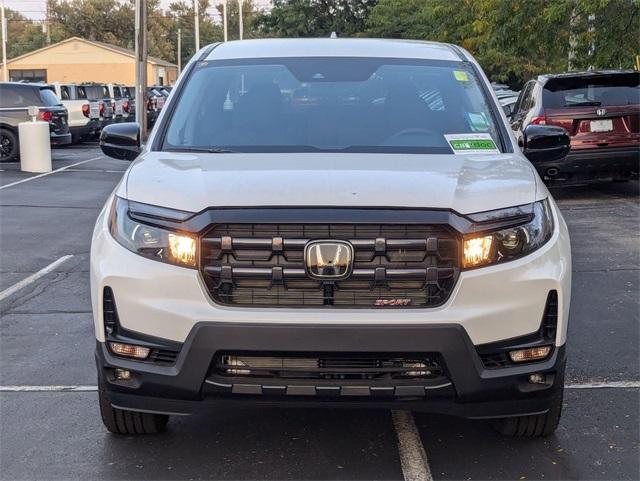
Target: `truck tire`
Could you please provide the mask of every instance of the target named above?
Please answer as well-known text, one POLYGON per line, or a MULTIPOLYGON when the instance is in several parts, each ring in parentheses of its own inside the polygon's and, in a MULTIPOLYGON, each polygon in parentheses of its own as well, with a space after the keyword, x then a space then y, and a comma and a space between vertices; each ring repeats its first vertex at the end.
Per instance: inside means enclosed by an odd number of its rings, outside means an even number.
POLYGON ((497 420, 495 427, 502 435, 514 437, 545 437, 554 433, 559 424, 563 405, 563 394, 564 386, 560 391, 553 401, 549 411, 543 414, 512 417, 497 420))
POLYGON ((0 128, 0 162, 9 162, 16 161, 19 156, 19 146, 18 137, 16 133, 9 129, 4 128, 0 128))
POLYGON ((99 403, 101 416, 103 423, 109 432, 117 434, 133 435, 142 434, 154 434, 163 431, 166 427, 169 417, 168 415, 164 415, 131 411, 121 409, 113 407, 107 397, 103 381, 99 381, 99 403))

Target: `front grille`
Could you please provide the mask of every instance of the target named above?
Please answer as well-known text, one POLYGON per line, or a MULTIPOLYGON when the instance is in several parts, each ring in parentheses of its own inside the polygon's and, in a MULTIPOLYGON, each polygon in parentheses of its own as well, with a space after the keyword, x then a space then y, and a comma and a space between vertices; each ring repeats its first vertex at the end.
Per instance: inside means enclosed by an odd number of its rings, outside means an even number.
POLYGON ((415 307, 435 307, 445 302, 453 289, 459 272, 459 242, 457 234, 447 226, 433 225, 312 224, 218 224, 207 231, 201 240, 201 270, 214 301, 225 305, 277 307, 321 307, 338 308, 361 307, 382 308, 415 307), (319 281, 308 276, 304 264, 304 248, 311 240, 345 240, 350 242, 354 249, 353 271, 347 279, 334 281, 319 281))
POLYGON ((404 355, 377 355, 373 357, 358 355, 347 356, 334 354, 298 355, 285 354, 280 355, 276 354, 266 355, 232 354, 223 354, 216 356, 212 374, 228 377, 250 377, 280 379, 350 380, 365 380, 424 379, 435 379, 443 377, 443 369, 436 354, 424 354, 408 357, 404 355))

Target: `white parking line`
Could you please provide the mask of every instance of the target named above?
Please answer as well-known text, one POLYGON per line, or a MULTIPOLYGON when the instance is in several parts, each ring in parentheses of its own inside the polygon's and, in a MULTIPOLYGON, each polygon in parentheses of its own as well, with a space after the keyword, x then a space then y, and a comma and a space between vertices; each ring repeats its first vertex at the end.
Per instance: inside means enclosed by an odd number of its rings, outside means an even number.
POLYGON ((603 382, 580 383, 574 384, 566 384, 565 387, 567 389, 592 389, 615 388, 640 388, 640 381, 614 381, 608 382, 603 382))
POLYGON ((426 454, 411 411, 392 411, 392 417, 394 426, 398 440, 398 448, 404 480, 405 481, 433 481, 426 454))
POLYGON ((44 268, 22 280, 15 284, 0 292, 0 301, 1 301, 45 275, 53 270, 57 267, 73 257, 73 255, 65 255, 50 264, 44 268))
POLYGON ((60 172, 82 164, 97 160, 104 157, 103 155, 75 163, 55 170, 30 177, 8 184, 0 186, 0 190, 39 178, 60 172))

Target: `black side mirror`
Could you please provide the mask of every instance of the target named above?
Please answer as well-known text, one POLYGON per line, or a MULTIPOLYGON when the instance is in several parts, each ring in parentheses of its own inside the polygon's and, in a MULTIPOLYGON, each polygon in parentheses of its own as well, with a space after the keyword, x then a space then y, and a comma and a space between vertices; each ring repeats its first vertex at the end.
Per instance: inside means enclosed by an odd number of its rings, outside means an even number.
POLYGON ((111 124, 103 129, 100 136, 100 146, 104 154, 117 159, 133 161, 141 152, 141 129, 139 124, 134 122, 129 122, 125 123, 111 124))
POLYGON ((531 162, 550 161, 555 161, 563 159, 569 153, 570 147, 570 137, 565 129, 557 126, 535 125, 528 125, 523 132, 523 153, 531 162))

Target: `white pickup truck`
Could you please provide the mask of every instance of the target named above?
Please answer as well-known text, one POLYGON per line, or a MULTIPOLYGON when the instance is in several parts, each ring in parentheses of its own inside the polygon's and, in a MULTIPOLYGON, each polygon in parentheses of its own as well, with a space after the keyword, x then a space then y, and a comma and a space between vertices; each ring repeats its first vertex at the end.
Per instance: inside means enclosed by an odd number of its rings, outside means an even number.
POLYGON ((91 249, 91 292, 95 326, 99 395, 103 422, 109 431, 124 434, 154 433, 164 428, 169 417, 235 404, 383 407, 498 420, 499 432, 514 436, 547 436, 557 428, 562 406, 571 284, 571 259, 568 229, 556 204, 530 162, 566 156, 570 139, 563 128, 531 124, 520 147, 483 71, 470 54, 457 46, 427 42, 365 39, 271 39, 213 44, 196 54, 185 70, 144 147, 137 123, 110 124, 100 135, 104 154, 134 161, 98 216, 91 249))
POLYGON ((63 84, 56 82, 49 85, 50 89, 54 92, 68 111, 68 121, 73 143, 77 143, 94 136, 102 128, 100 108, 100 104, 98 100, 88 100, 85 89, 82 85, 72 84, 63 84))

